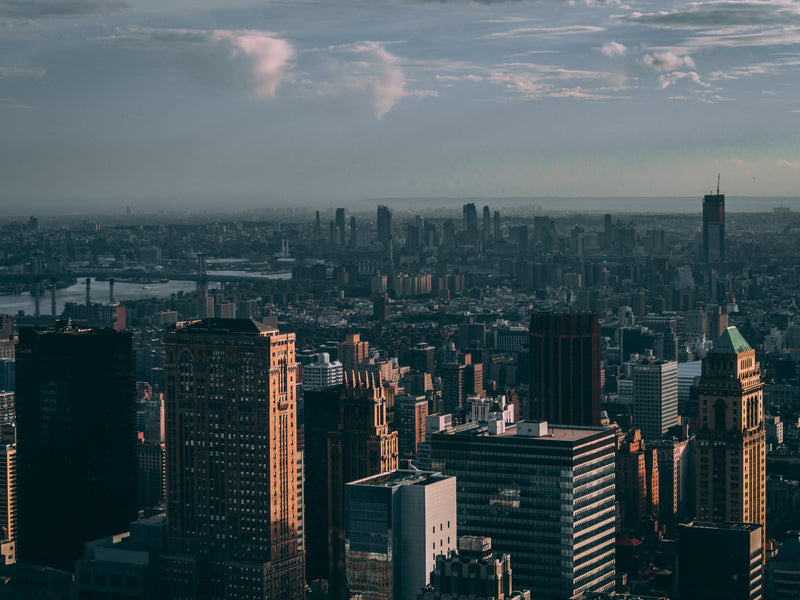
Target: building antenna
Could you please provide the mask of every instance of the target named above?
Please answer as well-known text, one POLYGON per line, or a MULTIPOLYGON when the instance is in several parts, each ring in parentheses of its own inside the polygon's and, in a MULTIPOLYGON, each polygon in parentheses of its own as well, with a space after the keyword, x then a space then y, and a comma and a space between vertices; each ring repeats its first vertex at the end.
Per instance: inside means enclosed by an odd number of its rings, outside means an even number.
POLYGON ((717 196, 719 196, 720 182, 720 174, 718 171, 717 193, 717 196))

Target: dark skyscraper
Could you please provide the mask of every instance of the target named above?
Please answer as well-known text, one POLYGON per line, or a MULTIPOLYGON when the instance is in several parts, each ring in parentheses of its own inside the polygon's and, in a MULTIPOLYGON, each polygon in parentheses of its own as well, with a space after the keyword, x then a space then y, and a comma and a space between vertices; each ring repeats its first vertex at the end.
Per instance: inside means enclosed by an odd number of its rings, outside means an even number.
POLYGON ((17 353, 17 382, 16 395, 20 538, 18 559, 23 562, 46 565, 72 571, 74 560, 82 556, 84 542, 125 531, 137 514, 135 403, 134 367, 131 335, 107 329, 82 329, 61 325, 54 328, 21 328, 17 353))
POLYGON ((298 530, 302 481, 298 478, 296 434, 296 371, 294 336, 248 319, 208 319, 173 328, 167 335, 165 355, 167 491, 166 552, 161 555, 163 597, 200 599, 292 599, 304 597, 304 565, 298 530))
POLYGON ((472 231, 477 232, 477 212, 476 207, 474 203, 469 203, 464 205, 463 206, 463 223, 465 231, 472 231))
POLYGON ((490 209, 486 204, 483 208, 483 223, 482 238, 484 242, 488 240, 491 236, 491 222, 490 209))
POLYGON ((345 220, 345 208, 337 208, 335 215, 335 226, 336 244, 341 247, 345 246, 346 227, 345 220))
POLYGON ((531 320, 529 349, 530 355, 530 400, 529 413, 533 418, 561 425, 600 426, 600 329, 596 314, 568 314, 534 313, 531 320))
POLYGON ((717 193, 705 195, 703 201, 703 260, 708 263, 720 262, 725 260, 725 195, 719 193, 719 184, 718 182, 717 193))
POLYGON ((386 248, 389 244, 391 240, 391 221, 392 215, 390 209, 386 206, 380 204, 377 208, 377 229, 378 241, 386 248))

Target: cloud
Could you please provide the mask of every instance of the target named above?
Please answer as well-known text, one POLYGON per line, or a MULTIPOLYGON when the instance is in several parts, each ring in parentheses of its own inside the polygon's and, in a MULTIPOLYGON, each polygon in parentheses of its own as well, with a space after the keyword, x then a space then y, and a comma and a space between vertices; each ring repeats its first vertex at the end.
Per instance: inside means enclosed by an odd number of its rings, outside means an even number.
POLYGON ((50 17, 62 17, 81 16, 120 10, 128 7, 128 3, 110 0, 0 0, 0 17, 28 19, 34 19, 50 17))
POLYGON ((98 41, 114 43, 135 48, 170 52, 187 70, 203 80, 228 88, 252 90, 259 98, 273 98, 280 83, 286 79, 292 67, 293 48, 286 40, 276 37, 273 33, 254 30, 212 30, 166 29, 132 27, 121 29, 113 35, 94 39, 98 41))
POLYGON ((536 27, 516 28, 503 32, 492 33, 486 37, 490 39, 532 36, 551 36, 570 35, 600 32, 606 30, 602 27, 594 26, 573 25, 571 26, 549 27, 536 27))
POLYGON ((796 169, 800 169, 800 162, 796 161, 781 160, 777 161, 777 167, 796 169))
POLYGON ((353 54, 360 59, 347 62, 339 62, 332 67, 336 73, 336 80, 328 88, 335 93, 344 90, 370 94, 374 112, 379 119, 388 113, 400 99, 409 96, 434 95, 434 92, 409 92, 406 88, 406 77, 399 59, 385 48, 385 43, 374 41, 364 41, 355 43, 329 47, 327 50, 333 53, 353 54))
POLYGON ((668 52, 649 54, 642 57, 641 62, 646 66, 657 71, 674 71, 685 67, 695 69, 695 64, 691 57, 687 55, 681 55, 668 51, 668 52))
POLYGON ((627 22, 667 28, 684 29, 699 29, 711 27, 743 26, 748 27, 770 25, 783 25, 800 19, 800 4, 790 0, 767 0, 763 1, 741 0, 714 0, 706 2, 693 2, 682 5, 673 10, 648 13, 634 12, 617 18, 627 22))
POLYGON ((0 78, 41 78, 45 75, 46 71, 45 69, 32 69, 13 67, 0 67, 0 78))
POLYGON ((604 44, 599 50, 605 55, 609 57, 616 57, 623 56, 627 51, 627 47, 620 43, 614 41, 604 44))
POLYGON ((525 63, 512 63, 495 67, 485 79, 521 94, 525 99, 554 98, 577 98, 582 99, 617 98, 620 96, 609 94, 625 89, 624 78, 605 72, 566 69, 562 67, 525 63), (564 87, 563 82, 577 80, 605 82, 591 88, 583 86, 564 87))
POLYGON ((709 88, 710 84, 703 82, 699 74, 693 71, 689 72, 675 71, 661 75, 658 79, 661 89, 665 89, 680 80, 686 79, 704 88, 709 88))

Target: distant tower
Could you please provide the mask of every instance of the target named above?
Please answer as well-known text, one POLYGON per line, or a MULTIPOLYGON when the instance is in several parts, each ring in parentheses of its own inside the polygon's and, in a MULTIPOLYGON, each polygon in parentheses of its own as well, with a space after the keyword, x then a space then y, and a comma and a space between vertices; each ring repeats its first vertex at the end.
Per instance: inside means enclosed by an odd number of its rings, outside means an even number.
POLYGON ((728 327, 703 361, 701 379, 699 385, 699 426, 696 436, 696 517, 704 521, 753 523, 765 526, 765 431, 763 407, 763 385, 760 368, 756 361, 755 352, 735 327, 728 327))
POLYGON ((42 328, 21 328, 16 358, 16 401, 20 539, 18 553, 20 561, 70 570, 82 555, 84 542, 124 531, 137 514, 134 358, 130 333, 122 333, 109 329, 83 329, 61 326, 42 328))
POLYGON ((392 214, 389 208, 383 205, 379 205, 377 208, 377 229, 378 241, 387 249, 391 240, 391 222, 392 214))
POLYGON ((350 234, 349 243, 350 247, 355 247, 357 243, 357 230, 356 217, 351 215, 350 222, 350 234))
POLYGON ((174 327, 167 335, 165 362, 165 403, 167 478, 167 515, 166 550, 160 557, 164 598, 294 599, 304 598, 304 561, 300 544, 299 523, 301 482, 298 472, 296 444, 296 387, 295 336, 247 319, 209 319, 174 327))
POLYGON ((501 230, 501 226, 500 215, 499 211, 494 211, 494 236, 495 240, 502 240, 501 230))
POLYGON ((531 320, 529 349, 530 357, 530 398, 529 415, 536 419, 562 425, 600 426, 600 329, 597 314, 568 314, 534 313, 531 320))
POLYGON ((341 247, 345 246, 345 234, 346 230, 345 219, 345 208, 336 208, 335 218, 336 240, 337 245, 341 247))
POLYGON ((477 232, 477 212, 476 207, 474 203, 469 203, 464 205, 463 206, 463 223, 465 231, 472 231, 477 232))
POLYGON ((317 210, 315 215, 314 232, 314 243, 320 243, 321 239, 321 230, 320 211, 317 210))
POLYGON ((349 371, 357 368, 363 362, 367 359, 369 352, 369 342, 360 340, 360 334, 348 334, 343 342, 339 343, 339 348, 338 357, 344 371, 349 371))
POLYGON ((718 177, 717 193, 705 195, 703 201, 703 258, 706 263, 721 262, 725 260, 725 196, 719 192, 719 179, 718 177))
POLYGON ((487 204, 483 208, 483 223, 482 238, 484 242, 488 240, 491 236, 491 221, 490 210, 487 204))

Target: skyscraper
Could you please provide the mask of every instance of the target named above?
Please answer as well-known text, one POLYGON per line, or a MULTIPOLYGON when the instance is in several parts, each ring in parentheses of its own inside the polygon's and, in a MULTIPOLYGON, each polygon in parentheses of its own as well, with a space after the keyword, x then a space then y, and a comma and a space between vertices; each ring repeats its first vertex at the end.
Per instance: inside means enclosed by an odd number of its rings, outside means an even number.
POLYGON ((633 425, 641 430, 642 437, 646 440, 657 440, 662 438, 667 432, 669 428, 678 425, 677 372, 677 362, 657 360, 645 358, 633 365, 632 373, 633 377, 633 425))
POLYGON ((295 337, 248 319, 208 319, 174 327, 166 335, 165 379, 166 393, 167 514, 166 549, 161 558, 162 589, 166 598, 288 599, 304 597, 304 569, 302 552, 298 549, 298 496, 301 484, 297 476, 296 423, 295 337))
POLYGON ((75 560, 81 556, 84 542, 123 531, 137 515, 135 400, 134 368, 131 335, 108 329, 80 329, 62 323, 54 327, 21 328, 17 353, 16 401, 20 538, 18 560, 71 570, 75 560))
POLYGON ((719 193, 719 182, 716 194, 705 195, 703 201, 703 260, 707 263, 725 261, 725 195, 719 193))
POLYGON ((347 334, 345 341, 339 343, 338 359, 341 363, 344 371, 349 371, 357 368, 367 359, 369 352, 369 342, 360 340, 360 334, 347 334))
POLYGON ((380 204, 377 208, 377 229, 378 241, 384 246, 384 250, 391 243, 391 221, 392 215, 390 209, 386 206, 380 204))
POLYGON ((335 242, 337 246, 344 247, 345 245, 346 235, 345 212, 345 208, 337 208, 335 214, 335 235, 336 237, 335 242))
POLYGON ((511 554, 514 564, 514 579, 520 587, 536 590, 536 597, 547 600, 570 600, 585 591, 609 591, 615 588, 615 435, 611 429, 590 428, 550 427, 544 422, 524 422, 510 425, 495 420, 452 427, 430 435, 431 469, 456 477, 459 533, 463 535, 490 535, 495 551, 511 554))
POLYGON ((491 214, 488 205, 483 206, 483 220, 482 239, 485 243, 491 236, 491 214))
POLYGON ((699 426, 696 436, 696 517, 702 521, 753 523, 765 526, 765 435, 763 405, 763 384, 759 365, 755 359, 755 352, 735 327, 728 327, 703 361, 701 379, 699 385, 699 426))
POLYGON ((534 313, 531 320, 529 349, 530 355, 530 406, 527 414, 536 419, 563 425, 600 426, 600 329, 596 314, 568 314, 534 313))
POLYGON ((477 233, 477 211, 474 203, 468 203, 463 205, 463 223, 464 229, 468 232, 472 232, 477 233))

